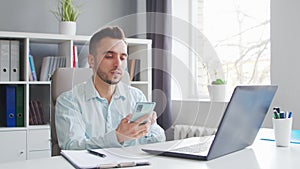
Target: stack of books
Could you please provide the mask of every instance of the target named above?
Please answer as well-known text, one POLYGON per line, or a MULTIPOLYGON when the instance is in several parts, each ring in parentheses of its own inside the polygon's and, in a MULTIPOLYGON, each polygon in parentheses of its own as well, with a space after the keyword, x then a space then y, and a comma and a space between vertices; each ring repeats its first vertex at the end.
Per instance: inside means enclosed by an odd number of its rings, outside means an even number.
POLYGON ((32 125, 41 125, 45 124, 44 117, 43 109, 42 108, 42 103, 41 105, 40 101, 36 100, 30 100, 29 107, 29 124, 32 125))
POLYGON ((66 57, 64 56, 46 56, 48 57, 44 57, 42 62, 40 76, 40 81, 49 81, 52 79, 50 79, 56 69, 60 67, 65 67, 66 65, 66 57))

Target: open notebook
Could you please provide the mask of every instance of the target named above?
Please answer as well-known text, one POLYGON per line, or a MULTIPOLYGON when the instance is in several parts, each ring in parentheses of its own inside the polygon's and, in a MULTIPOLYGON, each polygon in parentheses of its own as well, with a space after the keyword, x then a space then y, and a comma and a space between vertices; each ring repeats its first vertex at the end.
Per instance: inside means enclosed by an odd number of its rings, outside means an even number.
POLYGON ((82 168, 86 169, 95 168, 113 168, 128 167, 146 165, 150 165, 149 161, 142 159, 138 159, 128 158, 124 156, 121 156, 106 149, 94 149, 93 151, 100 153, 105 155, 105 157, 101 157, 93 154, 89 152, 86 150, 63 150, 61 151, 61 155, 67 159, 75 168, 82 168))

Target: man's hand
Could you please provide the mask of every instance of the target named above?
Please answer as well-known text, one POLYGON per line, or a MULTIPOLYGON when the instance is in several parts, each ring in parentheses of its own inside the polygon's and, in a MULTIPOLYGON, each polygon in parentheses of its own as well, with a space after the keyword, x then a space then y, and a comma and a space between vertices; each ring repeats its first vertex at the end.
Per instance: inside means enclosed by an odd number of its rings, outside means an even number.
POLYGON ((155 121, 153 123, 153 120, 156 120, 156 112, 154 116, 153 113, 151 118, 151 122, 142 123, 149 118, 148 115, 145 115, 135 121, 130 123, 129 121, 132 116, 132 114, 127 115, 126 117, 122 119, 119 125, 116 130, 116 132, 117 138, 119 143, 123 142, 127 140, 131 140, 140 138, 140 137, 144 136, 148 133, 151 123, 152 125, 155 121))

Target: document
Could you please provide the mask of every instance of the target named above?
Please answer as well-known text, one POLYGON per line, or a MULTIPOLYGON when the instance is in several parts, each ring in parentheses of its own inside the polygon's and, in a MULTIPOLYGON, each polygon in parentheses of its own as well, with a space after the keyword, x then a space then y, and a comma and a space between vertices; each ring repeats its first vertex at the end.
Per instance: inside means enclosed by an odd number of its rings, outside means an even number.
MULTIPOLYGON (((291 135, 290 143, 295 144, 300 144, 300 130, 292 130, 291 135)), ((259 138, 262 140, 269 141, 275 141, 274 131, 272 130, 269 131, 264 133, 263 137, 259 138)))
POLYGON ((92 168, 112 168, 129 167, 145 165, 150 165, 149 161, 142 159, 136 158, 132 158, 116 153, 114 153, 108 149, 94 149, 93 151, 99 154, 101 154, 101 156, 97 155, 86 150, 62 150, 61 153, 75 168, 83 168, 87 169, 92 168))

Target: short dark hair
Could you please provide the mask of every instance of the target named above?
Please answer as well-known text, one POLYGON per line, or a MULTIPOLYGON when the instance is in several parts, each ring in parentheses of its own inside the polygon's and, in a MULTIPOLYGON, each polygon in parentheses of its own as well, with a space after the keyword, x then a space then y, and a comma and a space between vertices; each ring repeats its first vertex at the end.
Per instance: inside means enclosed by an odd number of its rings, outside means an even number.
POLYGON ((120 27, 116 26, 112 27, 110 26, 102 29, 95 33, 91 38, 89 44, 89 53, 96 57, 97 53, 97 44, 104 38, 109 37, 115 39, 122 39, 126 44, 125 40, 125 36, 123 31, 120 27))

